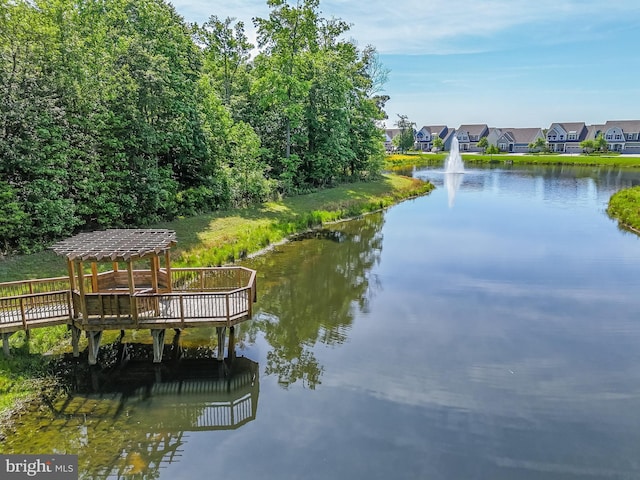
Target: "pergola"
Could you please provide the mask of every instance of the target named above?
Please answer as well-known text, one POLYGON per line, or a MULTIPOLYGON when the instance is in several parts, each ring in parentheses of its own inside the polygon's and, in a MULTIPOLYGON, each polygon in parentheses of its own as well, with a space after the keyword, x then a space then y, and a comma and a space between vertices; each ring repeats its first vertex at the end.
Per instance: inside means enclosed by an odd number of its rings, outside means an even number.
POLYGON ((150 260, 150 278, 145 278, 143 283, 138 285, 138 289, 143 288, 158 292, 161 286, 165 289, 171 290, 170 274, 170 259, 169 250, 177 244, 175 231, 169 230, 131 229, 110 229, 110 230, 82 233, 56 244, 51 248, 54 252, 67 258, 71 287, 74 291, 77 285, 80 294, 84 296, 84 277, 83 264, 87 261, 91 262, 91 283, 93 292, 122 288, 121 275, 115 275, 119 270, 119 264, 125 262, 127 271, 126 286, 131 294, 136 292, 136 279, 134 275, 133 265, 134 261, 150 260), (99 282, 98 266, 99 262, 111 262, 113 266, 112 275, 107 277, 107 281, 99 282), (160 263, 161 256, 165 261, 165 271, 161 272, 160 263), (160 273, 166 274, 165 282, 159 281, 160 273))
POLYGON ((78 352, 78 342, 81 332, 85 331, 89 340, 89 363, 95 363, 103 330, 150 328, 154 342, 154 361, 161 362, 165 331, 169 328, 179 329, 191 326, 216 326, 218 334, 220 356, 227 326, 231 329, 230 342, 232 338, 234 325, 252 317, 251 304, 256 300, 255 271, 241 267, 205 267, 171 270, 170 249, 177 244, 175 231, 162 229, 110 229, 110 230, 82 233, 52 246, 54 252, 67 258, 73 317, 72 323, 74 354, 78 352), (148 261, 148 268, 136 269, 133 264, 148 261), (111 270, 98 267, 104 263, 111 264, 111 270), (90 275, 85 274, 85 265, 90 262, 90 275))

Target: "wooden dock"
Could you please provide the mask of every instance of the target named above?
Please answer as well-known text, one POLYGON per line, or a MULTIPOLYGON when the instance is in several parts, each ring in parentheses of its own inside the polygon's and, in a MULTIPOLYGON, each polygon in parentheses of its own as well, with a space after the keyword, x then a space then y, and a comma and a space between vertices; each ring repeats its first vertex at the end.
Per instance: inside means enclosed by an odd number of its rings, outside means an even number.
POLYGON ((113 230, 80 235, 53 247, 59 253, 64 253, 68 259, 69 276, 54 278, 0 283, 0 333, 3 339, 3 352, 9 357, 9 336, 17 331, 66 324, 71 327, 74 355, 79 355, 78 344, 80 335, 84 330, 89 340, 89 363, 95 363, 102 332, 106 330, 150 329, 154 339, 154 362, 161 362, 165 330, 207 326, 218 328, 219 341, 224 342, 225 330, 252 317, 252 305, 257 300, 256 271, 242 267, 170 268, 168 249, 176 242, 172 231, 113 230), (150 269, 133 269, 133 261, 149 260, 150 269), (98 261, 109 261, 112 270, 98 272, 98 261), (83 261, 91 260, 91 273, 85 273, 83 261), (165 266, 160 265, 160 256, 164 256, 165 266), (126 264, 126 270, 120 270, 120 263, 126 264))

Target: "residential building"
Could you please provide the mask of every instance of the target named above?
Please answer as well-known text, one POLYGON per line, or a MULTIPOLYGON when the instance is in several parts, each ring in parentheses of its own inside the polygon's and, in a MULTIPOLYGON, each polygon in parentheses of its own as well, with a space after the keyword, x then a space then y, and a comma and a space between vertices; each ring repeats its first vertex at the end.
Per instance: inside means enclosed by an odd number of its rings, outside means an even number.
POLYGON ((462 125, 457 129, 455 134, 459 143, 459 148, 461 152, 481 151, 483 149, 477 147, 477 143, 482 137, 486 137, 489 133, 489 127, 485 124, 473 124, 469 125, 462 125))
POLYGON ((494 127, 491 127, 487 136, 488 144, 491 145, 497 145, 498 139, 502 136, 503 132, 503 129, 494 127))
POLYGON ((415 134, 416 145, 418 149, 424 152, 432 151, 434 146, 433 143, 436 138, 439 138, 443 140, 443 149, 448 150, 450 143, 450 139, 451 135, 450 130, 447 126, 438 125, 440 126, 424 126, 419 130, 415 134), (449 138, 449 145, 444 141, 449 138))
POLYGON ((547 143, 550 151, 558 153, 582 153, 582 148, 579 143, 587 138, 588 129, 584 122, 576 122, 574 123, 553 123, 549 128, 546 135, 547 143))
MULTIPOLYGON (((434 140, 439 137, 443 140, 445 152, 449 150, 454 136, 458 139, 460 152, 478 152, 483 149, 476 146, 482 137, 486 137, 490 145, 496 145, 502 151, 513 153, 529 153, 529 144, 534 143, 539 138, 545 138, 547 146, 551 152, 573 154, 583 153, 581 142, 587 139, 594 139, 601 134, 607 141, 609 151, 640 155, 640 120, 610 120, 603 124, 587 125, 583 122, 553 123, 545 133, 543 129, 537 127, 527 128, 517 128, 489 127, 485 124, 463 124, 457 130, 443 125, 423 126, 420 130, 414 131, 415 147, 422 151, 432 151, 434 140)), ((396 150, 391 140, 402 131, 398 128, 384 129, 385 137, 385 146, 388 153, 396 150)))
POLYGON ((388 152, 392 152, 396 149, 392 142, 394 137, 401 133, 401 129, 397 128, 393 129, 386 129, 384 130, 385 138, 385 150, 388 152))
POLYGON ((640 153, 640 121, 636 120, 617 120, 615 121, 607 121, 602 131, 604 136, 607 141, 610 152, 611 151, 623 153, 640 153))
POLYGON ((530 152, 529 145, 535 142, 539 138, 545 138, 541 128, 506 128, 501 129, 503 133, 497 140, 496 144, 501 151, 512 153, 525 153, 530 152))

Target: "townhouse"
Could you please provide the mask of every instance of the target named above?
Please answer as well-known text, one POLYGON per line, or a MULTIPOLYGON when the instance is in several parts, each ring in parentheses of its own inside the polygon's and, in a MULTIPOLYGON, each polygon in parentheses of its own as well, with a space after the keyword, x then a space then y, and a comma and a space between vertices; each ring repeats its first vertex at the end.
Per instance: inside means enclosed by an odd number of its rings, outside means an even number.
MULTIPOLYGON (((476 145, 485 136, 489 145, 496 145, 502 152, 517 153, 526 153, 530 151, 529 145, 534 143, 540 138, 544 138, 546 145, 551 152, 566 154, 578 154, 584 152, 580 143, 588 139, 594 140, 601 135, 606 139, 609 151, 625 154, 640 154, 640 120, 610 120, 603 124, 588 125, 584 122, 562 122, 552 123, 546 130, 538 127, 528 128, 491 128, 484 124, 464 124, 455 130, 444 125, 424 126, 419 130, 414 130, 415 148, 421 151, 433 151, 435 138, 443 139, 443 150, 449 150, 454 136, 458 139, 460 152, 479 152, 484 150, 476 145)), ((393 137, 399 133, 401 129, 385 129, 385 146, 389 152, 394 150, 392 143, 393 137)))
POLYGON ((481 138, 488 136, 489 132, 489 127, 485 124, 472 124, 470 125, 461 125, 456 131, 455 135, 459 143, 459 148, 461 152, 477 152, 482 151, 482 148, 477 146, 477 144, 481 138))
POLYGON ((578 122, 576 123, 553 123, 548 129, 546 134, 547 144, 550 151, 558 153, 565 153, 569 154, 578 153, 582 153, 582 148, 579 144, 587 138, 588 128, 584 122, 578 122))
POLYGON ((393 142, 393 138, 399 134, 400 134, 401 130, 402 129, 396 128, 394 129, 385 129, 384 132, 385 141, 384 139, 385 150, 388 152, 392 152, 395 151, 395 147, 392 142, 393 142))
POLYGON ((610 151, 626 153, 640 154, 640 120, 631 120, 623 121, 607 121, 601 130, 594 131, 595 137, 601 133, 607 141, 610 151))
POLYGON ((495 142, 500 151, 512 153, 527 153, 531 151, 529 145, 535 143, 538 138, 545 138, 542 128, 507 128, 503 129, 500 129, 502 132, 495 142))
POLYGON ((455 129, 449 129, 447 126, 440 125, 436 126, 424 126, 415 133, 416 147, 423 152, 434 150, 434 141, 438 138, 442 139, 443 145, 442 150, 449 150, 455 131, 455 129))

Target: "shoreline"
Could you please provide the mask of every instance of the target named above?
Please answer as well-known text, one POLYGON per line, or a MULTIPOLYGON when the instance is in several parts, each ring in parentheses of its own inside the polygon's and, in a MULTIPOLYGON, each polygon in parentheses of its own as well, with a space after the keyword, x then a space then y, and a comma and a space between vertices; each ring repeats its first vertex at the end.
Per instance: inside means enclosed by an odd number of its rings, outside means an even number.
MULTIPOLYGON (((324 226, 353 220, 372 213, 383 211, 404 201, 429 194, 435 187, 428 181, 392 174, 373 181, 341 185, 337 187, 264 204, 251 209, 237 209, 165 223, 162 228, 169 228, 174 225, 179 241, 182 236, 188 237, 182 243, 185 247, 177 251, 176 264, 200 264, 214 261, 220 264, 231 264, 238 260, 260 256, 289 241, 294 237, 324 226), (267 245, 255 248, 263 238, 265 232, 269 241, 267 245), (220 258, 229 258, 230 252, 235 256, 232 262, 220 262, 220 258), (216 233, 211 240, 205 233, 216 233), (235 255, 240 251, 245 251, 245 255, 235 255)), ((0 439, 10 431, 14 422, 28 407, 41 400, 42 391, 41 384, 32 380, 47 376, 46 362, 35 367, 24 361, 19 351, 12 359, 0 358, 0 394, 10 396, 4 407, 0 406, 0 439), (14 381, 14 377, 21 377, 21 381, 14 381)), ((51 336, 48 342, 65 346, 69 340, 66 330, 41 329, 42 334, 51 336)), ((25 266, 21 273, 31 274, 40 267, 39 254, 34 254, 36 260, 27 262, 29 256, 24 256, 25 266)), ((17 340, 21 349, 28 341, 21 337, 17 340)), ((38 352, 31 348, 30 353, 40 353, 44 358, 45 352, 38 352)), ((65 275, 64 269, 60 267, 61 275, 65 275)), ((63 267, 63 263, 51 255, 63 267)), ((54 373, 49 379, 57 379, 54 373)))
MULTIPOLYGON (((568 166, 634 168, 640 168, 640 155, 610 155, 558 154, 507 154, 503 153, 490 155, 479 153, 467 153, 461 152, 462 158, 466 164, 515 165, 546 165, 550 166, 557 165, 568 166)), ((406 169, 415 166, 426 166, 443 164, 449 152, 441 152, 439 153, 422 153, 398 155, 388 155, 385 159, 384 168, 391 171, 406 169)))
POLYGON ((636 186, 622 189, 615 193, 609 200, 607 210, 608 215, 613 219, 617 220, 619 227, 640 236, 640 186, 636 186))

